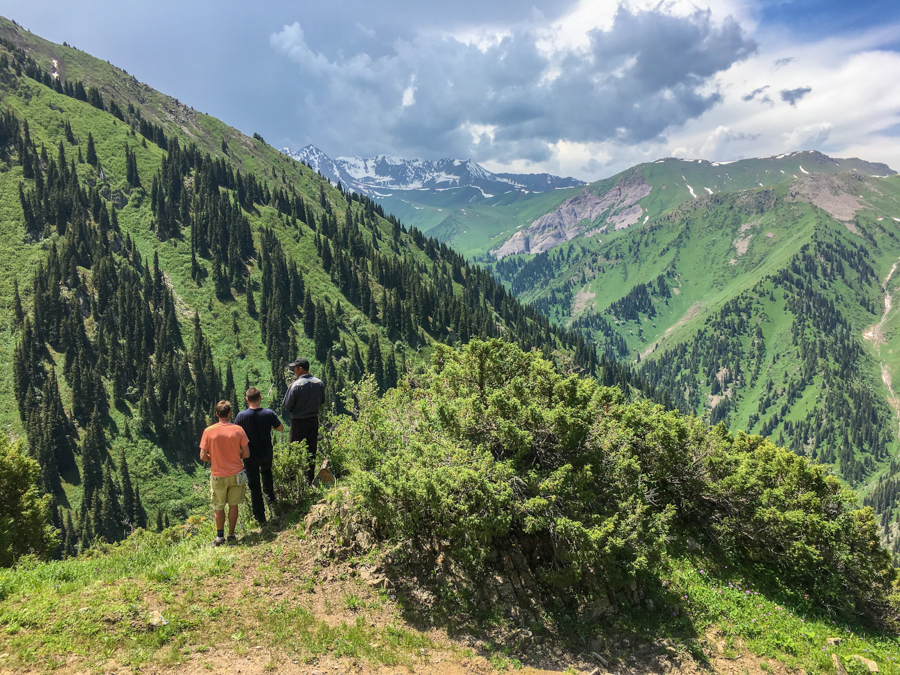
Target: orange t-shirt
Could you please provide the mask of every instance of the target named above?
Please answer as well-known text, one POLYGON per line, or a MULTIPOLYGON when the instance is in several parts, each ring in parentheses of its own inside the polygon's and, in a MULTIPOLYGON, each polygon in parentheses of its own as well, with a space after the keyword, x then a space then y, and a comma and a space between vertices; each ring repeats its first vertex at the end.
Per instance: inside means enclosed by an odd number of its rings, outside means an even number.
POLYGON ((204 429, 199 448, 208 452, 211 462, 211 474, 215 477, 226 477, 235 475, 244 470, 241 455, 241 447, 249 444, 248 438, 242 427, 229 422, 218 422, 204 429))

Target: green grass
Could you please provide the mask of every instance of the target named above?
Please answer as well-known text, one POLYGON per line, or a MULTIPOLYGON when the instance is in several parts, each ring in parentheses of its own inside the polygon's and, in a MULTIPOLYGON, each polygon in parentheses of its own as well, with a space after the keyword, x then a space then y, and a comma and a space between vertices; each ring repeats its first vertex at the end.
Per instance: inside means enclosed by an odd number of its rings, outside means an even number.
POLYGON ((385 601, 363 586, 345 597, 354 617, 343 622, 326 621, 305 600, 313 597, 304 582, 283 574, 286 564, 296 564, 298 557, 314 555, 316 550, 292 535, 290 528, 272 543, 250 534, 239 547, 222 550, 208 546, 214 534, 210 521, 194 518, 159 535, 144 532, 116 546, 90 552, 65 562, 38 563, 24 560, 16 569, 0 571, 0 652, 11 654, 3 665, 51 670, 63 666, 70 655, 78 655, 86 667, 99 668, 111 660, 135 669, 145 664, 171 666, 212 648, 240 655, 263 644, 281 659, 314 662, 318 657, 353 658, 377 665, 412 667, 420 659, 420 650, 435 647, 433 639, 395 622, 373 624, 368 610, 378 613, 385 601), (286 596, 273 603, 267 591, 276 584, 286 596), (157 610, 167 623, 153 627, 150 620, 157 610), (227 636, 224 643, 217 637, 223 630, 227 636))
POLYGON ((857 623, 829 615, 823 608, 815 607, 779 582, 778 578, 766 570, 754 569, 752 565, 731 568, 703 559, 680 558, 672 561, 673 567, 670 577, 664 580, 670 593, 681 599, 673 617, 688 625, 697 636, 704 636, 711 632, 725 643, 725 652, 736 651, 740 642, 756 655, 779 661, 791 669, 803 668, 809 673, 832 672, 831 653, 846 659, 856 653, 875 660, 883 672, 900 672, 900 642, 896 636, 867 628, 857 623), (833 646, 826 643, 829 637, 840 637, 840 644, 833 646))
MULTIPOLYGON (((354 659, 376 666, 413 668, 433 649, 448 650, 433 637, 402 622, 383 618, 403 609, 392 599, 351 581, 323 582, 319 567, 317 584, 291 572, 322 545, 293 535, 303 526, 287 526, 274 541, 247 534, 242 545, 231 549, 214 549, 207 545, 213 534, 211 522, 195 518, 160 535, 143 533, 116 546, 90 552, 65 562, 23 561, 16 569, 0 571, 0 651, 11 655, 3 666, 53 671, 76 654, 82 667, 101 669, 111 661, 135 669, 143 666, 172 667, 190 661, 203 665, 208 654, 245 656, 263 648, 273 663, 315 663, 319 658, 354 659), (343 620, 326 619, 311 601, 324 593, 326 611, 350 611, 343 620), (149 623, 157 610, 168 623, 154 626, 149 623)), ((715 658, 733 659, 746 654, 772 667, 778 665, 812 674, 832 672, 831 653, 837 654, 849 668, 852 655, 858 654, 877 662, 882 673, 900 673, 900 641, 897 636, 864 626, 847 617, 833 616, 780 582, 778 576, 749 562, 738 564, 700 553, 672 557, 661 577, 646 588, 642 603, 621 602, 613 613, 595 621, 548 616, 550 632, 558 633, 561 647, 574 655, 584 650, 583 643, 602 635, 610 646, 604 656, 614 664, 628 662, 645 645, 674 649, 676 653, 704 664, 715 658), (610 647, 627 637, 629 647, 610 647), (833 637, 841 638, 837 646, 826 644, 833 637)), ((523 667, 515 644, 499 641, 485 644, 486 657, 496 671, 514 671, 523 667)))

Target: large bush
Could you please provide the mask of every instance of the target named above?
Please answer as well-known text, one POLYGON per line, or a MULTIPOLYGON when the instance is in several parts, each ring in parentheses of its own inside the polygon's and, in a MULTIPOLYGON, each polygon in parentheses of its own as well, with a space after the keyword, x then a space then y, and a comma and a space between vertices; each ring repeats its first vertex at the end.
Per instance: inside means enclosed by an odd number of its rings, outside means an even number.
POLYGON ((0 431, 0 567, 11 567, 21 556, 32 555, 42 558, 48 558, 57 545, 56 531, 49 525, 50 517, 49 510, 50 496, 40 497, 36 484, 40 469, 37 462, 22 453, 22 441, 11 443, 4 433, 0 431))
POLYGON ((350 492, 379 535, 417 550, 438 548, 476 575, 488 572, 486 561, 495 549, 515 548, 527 559, 533 575, 560 597, 584 598, 624 589, 637 577, 654 574, 673 534, 700 537, 722 551, 774 566, 823 601, 836 604, 849 597, 872 606, 887 599, 894 575, 889 558, 878 543, 871 511, 854 509, 855 497, 822 469, 758 437, 732 436, 721 427, 709 428, 702 421, 643 401, 628 403, 619 389, 600 386, 596 380, 558 373, 538 352, 525 353, 504 341, 473 341, 458 350, 437 346, 432 366, 422 377, 410 378, 380 400, 370 382, 355 389, 352 417, 338 418, 330 439, 331 451, 348 469, 350 492))

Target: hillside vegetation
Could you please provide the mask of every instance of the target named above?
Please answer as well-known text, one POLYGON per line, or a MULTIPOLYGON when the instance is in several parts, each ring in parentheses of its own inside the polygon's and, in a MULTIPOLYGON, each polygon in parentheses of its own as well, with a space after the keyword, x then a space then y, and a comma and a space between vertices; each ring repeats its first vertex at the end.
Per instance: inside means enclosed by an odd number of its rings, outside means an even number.
MULTIPOLYGON (((9 666, 30 672, 51 669, 223 668, 229 663, 250 671, 291 669, 300 664, 375 672, 379 666, 408 666, 444 673, 462 665, 481 670, 631 668, 651 672, 727 667, 729 659, 744 658, 778 671, 833 672, 832 653, 853 670, 855 653, 876 660, 883 672, 898 672, 894 583, 897 573, 879 542, 874 515, 821 467, 759 437, 736 434, 644 401, 628 403, 619 389, 602 387, 593 379, 560 372, 538 355, 498 340, 474 340, 462 347, 436 349, 429 369, 406 377, 378 401, 371 376, 356 385, 325 446, 339 477, 336 487, 300 492, 297 510, 259 533, 244 531, 239 547, 210 549, 211 524, 198 516, 158 534, 141 530, 117 545, 102 544, 70 561, 41 563, 31 558, 0 574, 0 648, 9 666)), ((284 485, 293 449, 278 444, 275 469, 284 485)))
POLYGON ((895 372, 893 314, 889 298, 896 282, 892 269, 900 256, 897 215, 900 211, 900 182, 896 177, 874 178, 858 173, 816 173, 811 170, 770 187, 702 195, 624 229, 582 237, 536 256, 507 256, 493 268, 519 298, 531 302, 561 324, 588 332, 609 358, 627 358, 636 364, 649 385, 666 394, 683 410, 709 415, 711 421, 773 438, 776 442, 833 467, 846 480, 883 496, 870 502, 883 514, 883 536, 893 543, 894 483, 874 487, 863 484, 878 475, 889 481, 897 468, 889 461, 897 445, 897 403, 892 383, 895 372))
POLYGON ((216 401, 224 397, 240 405, 245 388, 254 384, 277 411, 286 385, 285 363, 306 354, 326 383, 330 409, 340 410, 339 391, 370 373, 381 391, 394 386, 405 371, 419 369, 436 344, 497 335, 569 360, 586 372, 600 372, 596 354, 579 334, 552 326, 544 316, 518 302, 488 274, 445 246, 405 226, 367 198, 342 192, 317 174, 266 145, 147 87, 125 72, 72 48, 46 42, 4 19, 0 23, 0 323, 2 349, 0 422, 15 437, 27 437, 29 454, 41 464, 40 488, 52 497, 51 511, 60 535, 59 555, 71 555, 97 540, 118 541, 134 527, 180 522, 205 502, 196 445, 216 401))

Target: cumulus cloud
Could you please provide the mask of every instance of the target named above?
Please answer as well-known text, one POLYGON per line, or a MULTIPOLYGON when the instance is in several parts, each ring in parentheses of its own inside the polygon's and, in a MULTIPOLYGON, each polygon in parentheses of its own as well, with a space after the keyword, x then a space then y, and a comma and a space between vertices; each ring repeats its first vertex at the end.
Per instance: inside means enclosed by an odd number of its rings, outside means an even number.
POLYGON ((375 57, 365 54, 327 56, 311 48, 300 23, 289 24, 269 38, 271 47, 297 65, 307 93, 296 114, 318 144, 332 148, 353 148, 353 153, 381 152, 390 147, 394 153, 421 157, 452 156, 511 163, 518 161, 542 162, 558 151, 558 143, 657 142, 672 127, 698 117, 722 100, 712 78, 755 52, 757 46, 731 17, 717 23, 709 10, 674 15, 658 9, 638 11, 620 5, 608 29, 589 30, 585 44, 553 51, 547 49, 549 28, 537 23, 514 26, 488 39, 474 40, 452 35, 421 34, 406 40, 395 40, 390 53, 375 57), (472 134, 478 128, 491 128, 493 133, 472 134))
POLYGON ((799 101, 812 91, 812 87, 803 87, 791 89, 784 89, 779 92, 782 101, 788 102, 792 106, 796 106, 796 103, 799 101))
POLYGON ((794 128, 792 131, 784 134, 786 149, 793 150, 813 150, 820 149, 823 144, 828 140, 834 127, 830 122, 820 122, 813 124, 805 125, 794 128))
MULTIPOLYGON (((748 141, 754 141, 758 139, 759 134, 752 134, 737 132, 725 126, 719 126, 706 140, 701 147, 698 154, 702 158, 717 158, 728 154, 727 149, 729 145, 735 142, 748 141)), ((683 152, 679 154, 687 154, 683 152)))

